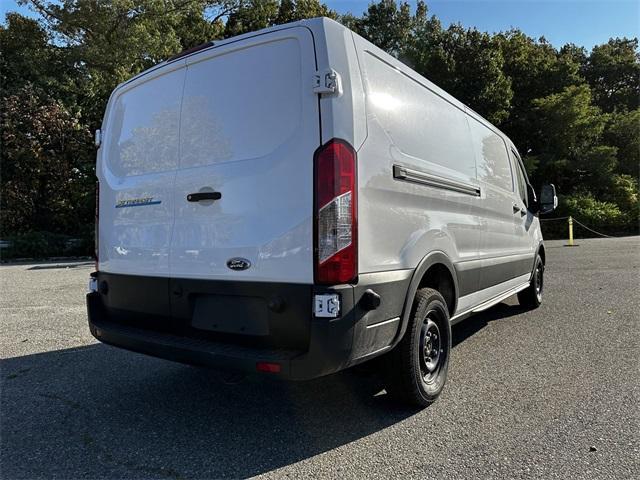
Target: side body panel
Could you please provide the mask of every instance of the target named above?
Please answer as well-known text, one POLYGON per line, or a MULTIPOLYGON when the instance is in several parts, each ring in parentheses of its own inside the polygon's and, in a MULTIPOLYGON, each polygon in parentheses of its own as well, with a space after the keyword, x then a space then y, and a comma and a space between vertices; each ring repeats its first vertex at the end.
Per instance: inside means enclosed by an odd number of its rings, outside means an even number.
MULTIPOLYGON (((415 181, 394 177, 394 166, 474 190, 477 186, 474 157, 464 106, 434 85, 362 38, 353 34, 365 86, 368 130, 367 140, 359 151, 359 196, 360 271, 365 273, 415 268, 429 252, 440 251, 455 264, 477 259, 481 239, 481 227, 478 215, 479 198, 476 194, 449 188, 439 188, 415 181)), ((461 287, 471 292, 477 288, 477 270, 462 273, 461 287)))
MULTIPOLYGON (((353 34, 364 85, 367 120, 367 138, 359 152, 359 265, 361 273, 414 269, 433 253, 447 259, 455 279, 458 301, 454 316, 469 311, 527 283, 533 266, 534 253, 541 241, 538 218, 526 209, 515 181, 515 168, 508 151, 514 146, 505 135, 447 93, 357 35, 353 34), (399 181, 394 168, 400 168, 405 181, 399 181), (491 163, 496 154, 501 162, 491 163)), ((409 288, 405 313, 414 292, 409 288)))

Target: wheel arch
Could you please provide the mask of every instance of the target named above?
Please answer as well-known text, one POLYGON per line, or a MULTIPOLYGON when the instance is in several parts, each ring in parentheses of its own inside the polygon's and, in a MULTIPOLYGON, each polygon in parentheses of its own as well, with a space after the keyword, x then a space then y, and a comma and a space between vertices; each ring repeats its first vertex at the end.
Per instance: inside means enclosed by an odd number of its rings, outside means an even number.
POLYGON ((543 264, 546 265, 546 253, 544 245, 545 244, 541 242, 539 245, 537 254, 538 253, 540 255, 543 264))
POLYGON ((444 252, 440 251, 434 251, 425 256, 419 263, 414 272, 405 298, 401 321, 400 328, 392 345, 395 346, 402 338, 406 331, 413 304, 413 300, 418 289, 426 287, 434 288, 442 294, 446 301, 450 316, 453 316, 457 306, 458 296, 458 285, 456 273, 452 262, 444 252))

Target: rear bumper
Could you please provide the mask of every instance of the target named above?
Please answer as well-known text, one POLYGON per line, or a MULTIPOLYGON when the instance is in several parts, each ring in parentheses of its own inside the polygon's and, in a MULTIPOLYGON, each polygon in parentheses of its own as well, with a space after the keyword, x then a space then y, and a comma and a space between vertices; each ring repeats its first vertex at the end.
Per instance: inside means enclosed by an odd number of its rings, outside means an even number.
MULTIPOLYGON (((157 309, 131 304, 118 285, 126 285, 132 279, 128 276, 99 273, 98 284, 103 286, 106 281, 109 287, 87 294, 88 321, 91 333, 99 341, 129 350, 179 362, 252 373, 257 372, 257 364, 263 362, 279 365, 279 371, 270 375, 292 380, 305 380, 333 373, 390 349, 400 323, 393 320, 400 315, 409 276, 396 274, 382 278, 377 274, 370 278, 376 282, 359 282, 359 286, 345 285, 328 288, 323 287, 292 285, 290 289, 281 283, 275 287, 279 298, 284 300, 285 307, 276 312, 270 311, 266 314, 267 332, 260 331, 247 316, 253 315, 241 306, 238 312, 223 312, 227 317, 231 315, 233 325, 246 325, 250 334, 204 331, 199 328, 193 328, 195 305, 202 295, 230 297, 224 294, 230 291, 253 295, 232 297, 246 305, 248 299, 273 294, 273 284, 252 284, 233 282, 209 282, 205 285, 187 287, 192 294, 180 295, 189 299, 183 306, 168 293, 168 310, 163 317, 157 309), (312 298, 315 293, 339 292, 341 297, 341 316, 335 319, 317 318, 312 315, 312 298), (367 288, 372 288, 382 295, 383 303, 373 311, 362 309, 362 295, 367 288)), ((133 277, 137 283, 145 285, 144 277, 133 277)), ((139 292, 133 298, 145 298, 146 292, 139 292)), ((220 314, 211 311, 212 318, 220 314)), ((130 294, 133 287, 126 287, 130 294)))
POLYGON ((157 331, 130 325, 110 319, 101 302, 99 293, 89 293, 87 299, 89 325, 92 335, 101 342, 129 350, 174 361, 223 369, 255 373, 259 362, 277 363, 280 367, 280 371, 272 374, 286 379, 297 380, 310 379, 338 371, 348 366, 352 347, 352 330, 349 319, 345 321, 332 322, 327 320, 319 320, 312 323, 308 346, 306 350, 287 348, 248 346, 232 342, 190 337, 170 332, 157 331))

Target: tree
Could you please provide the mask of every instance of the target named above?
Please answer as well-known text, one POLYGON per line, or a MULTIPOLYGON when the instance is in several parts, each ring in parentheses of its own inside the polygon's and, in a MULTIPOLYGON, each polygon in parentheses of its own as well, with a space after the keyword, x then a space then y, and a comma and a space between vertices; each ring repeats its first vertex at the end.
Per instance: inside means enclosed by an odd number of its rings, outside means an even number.
POLYGON ((87 128, 82 125, 77 114, 69 111, 59 101, 39 94, 33 86, 27 85, 4 99, 0 123, 3 147, 0 156, 2 175, 0 219, 4 233, 37 230, 53 232, 76 232, 91 219, 93 208, 94 165, 95 153, 91 145, 91 136, 87 128))
POLYGON ((418 16, 418 21, 412 41, 406 55, 414 69, 491 121, 498 124, 507 119, 513 93, 511 87, 511 79, 503 74, 504 57, 489 34, 480 32, 475 29, 465 29, 459 24, 452 25, 446 30, 441 30, 439 21, 418 16))
POLYGON ((612 112, 618 109, 634 110, 640 106, 640 55, 638 51, 638 39, 617 38, 610 40, 605 44, 594 47, 585 64, 583 70, 585 76, 593 90, 595 103, 605 112, 612 112))
POLYGON ((273 25, 278 15, 279 3, 277 0, 241 0, 237 8, 229 16, 224 33, 225 37, 229 37, 245 33, 262 29, 273 25))
POLYGON ((610 116, 610 120, 605 132, 605 137, 607 144, 616 147, 618 152, 617 156, 620 173, 630 175, 637 179, 640 175, 640 108, 629 112, 624 111, 615 113, 610 116))
POLYGON ((72 81, 66 67, 64 50, 52 44, 50 34, 35 20, 11 12, 6 15, 5 25, 0 25, 0 77, 3 96, 13 93, 28 84, 62 98, 72 81))
MULTIPOLYGON (((579 73, 580 66, 579 59, 582 52, 577 47, 569 46, 563 51, 558 52, 543 38, 536 41, 519 30, 513 29, 507 32, 496 35, 495 40, 504 60, 503 69, 504 75, 510 79, 513 94, 510 104, 508 114, 499 125, 511 138, 523 154, 530 151, 536 156, 543 147, 536 140, 545 137, 531 134, 546 128, 536 122, 541 118, 534 114, 533 101, 560 92, 566 87, 583 83, 579 73)), ((536 163, 529 158, 527 166, 532 174, 536 163)))
POLYGON ((610 178, 616 166, 617 148, 603 145, 601 141, 607 120, 598 107, 592 105, 591 91, 587 85, 566 87, 562 92, 532 101, 535 124, 543 127, 531 133, 540 149, 534 155, 544 178, 552 178, 562 192, 568 192, 575 188, 585 188, 593 192, 601 191, 604 179, 610 178))
POLYGON ((407 43, 412 29, 412 19, 410 7, 407 2, 403 2, 398 5, 395 0, 381 0, 377 3, 371 3, 361 18, 357 19, 347 17, 347 22, 356 32, 382 49, 395 56, 399 56, 402 50, 407 43))
POLYGON ((226 25, 225 32, 226 37, 233 36, 277 25, 296 21, 308 18, 323 17, 337 18, 337 14, 317 0, 241 0, 230 15, 226 25))
POLYGON ((98 127, 109 94, 117 84, 177 53, 186 47, 219 37, 221 33, 217 15, 212 21, 204 21, 205 8, 220 9, 219 16, 233 8, 226 2, 212 2, 204 0, 183 1, 177 0, 114 0, 110 2, 97 2, 93 0, 68 0, 56 1, 34 0, 20 0, 30 5, 38 12, 57 44, 64 45, 75 76, 83 116, 92 128, 98 127))

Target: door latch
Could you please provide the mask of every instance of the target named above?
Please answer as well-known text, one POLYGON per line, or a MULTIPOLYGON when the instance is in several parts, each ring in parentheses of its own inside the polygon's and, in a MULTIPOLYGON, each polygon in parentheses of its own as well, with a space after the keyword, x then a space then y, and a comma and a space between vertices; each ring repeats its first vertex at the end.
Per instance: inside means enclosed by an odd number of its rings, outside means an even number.
POLYGON ((314 85, 313 92, 319 94, 336 94, 340 95, 342 93, 341 80, 340 76, 334 69, 328 69, 316 72, 314 76, 314 85))

